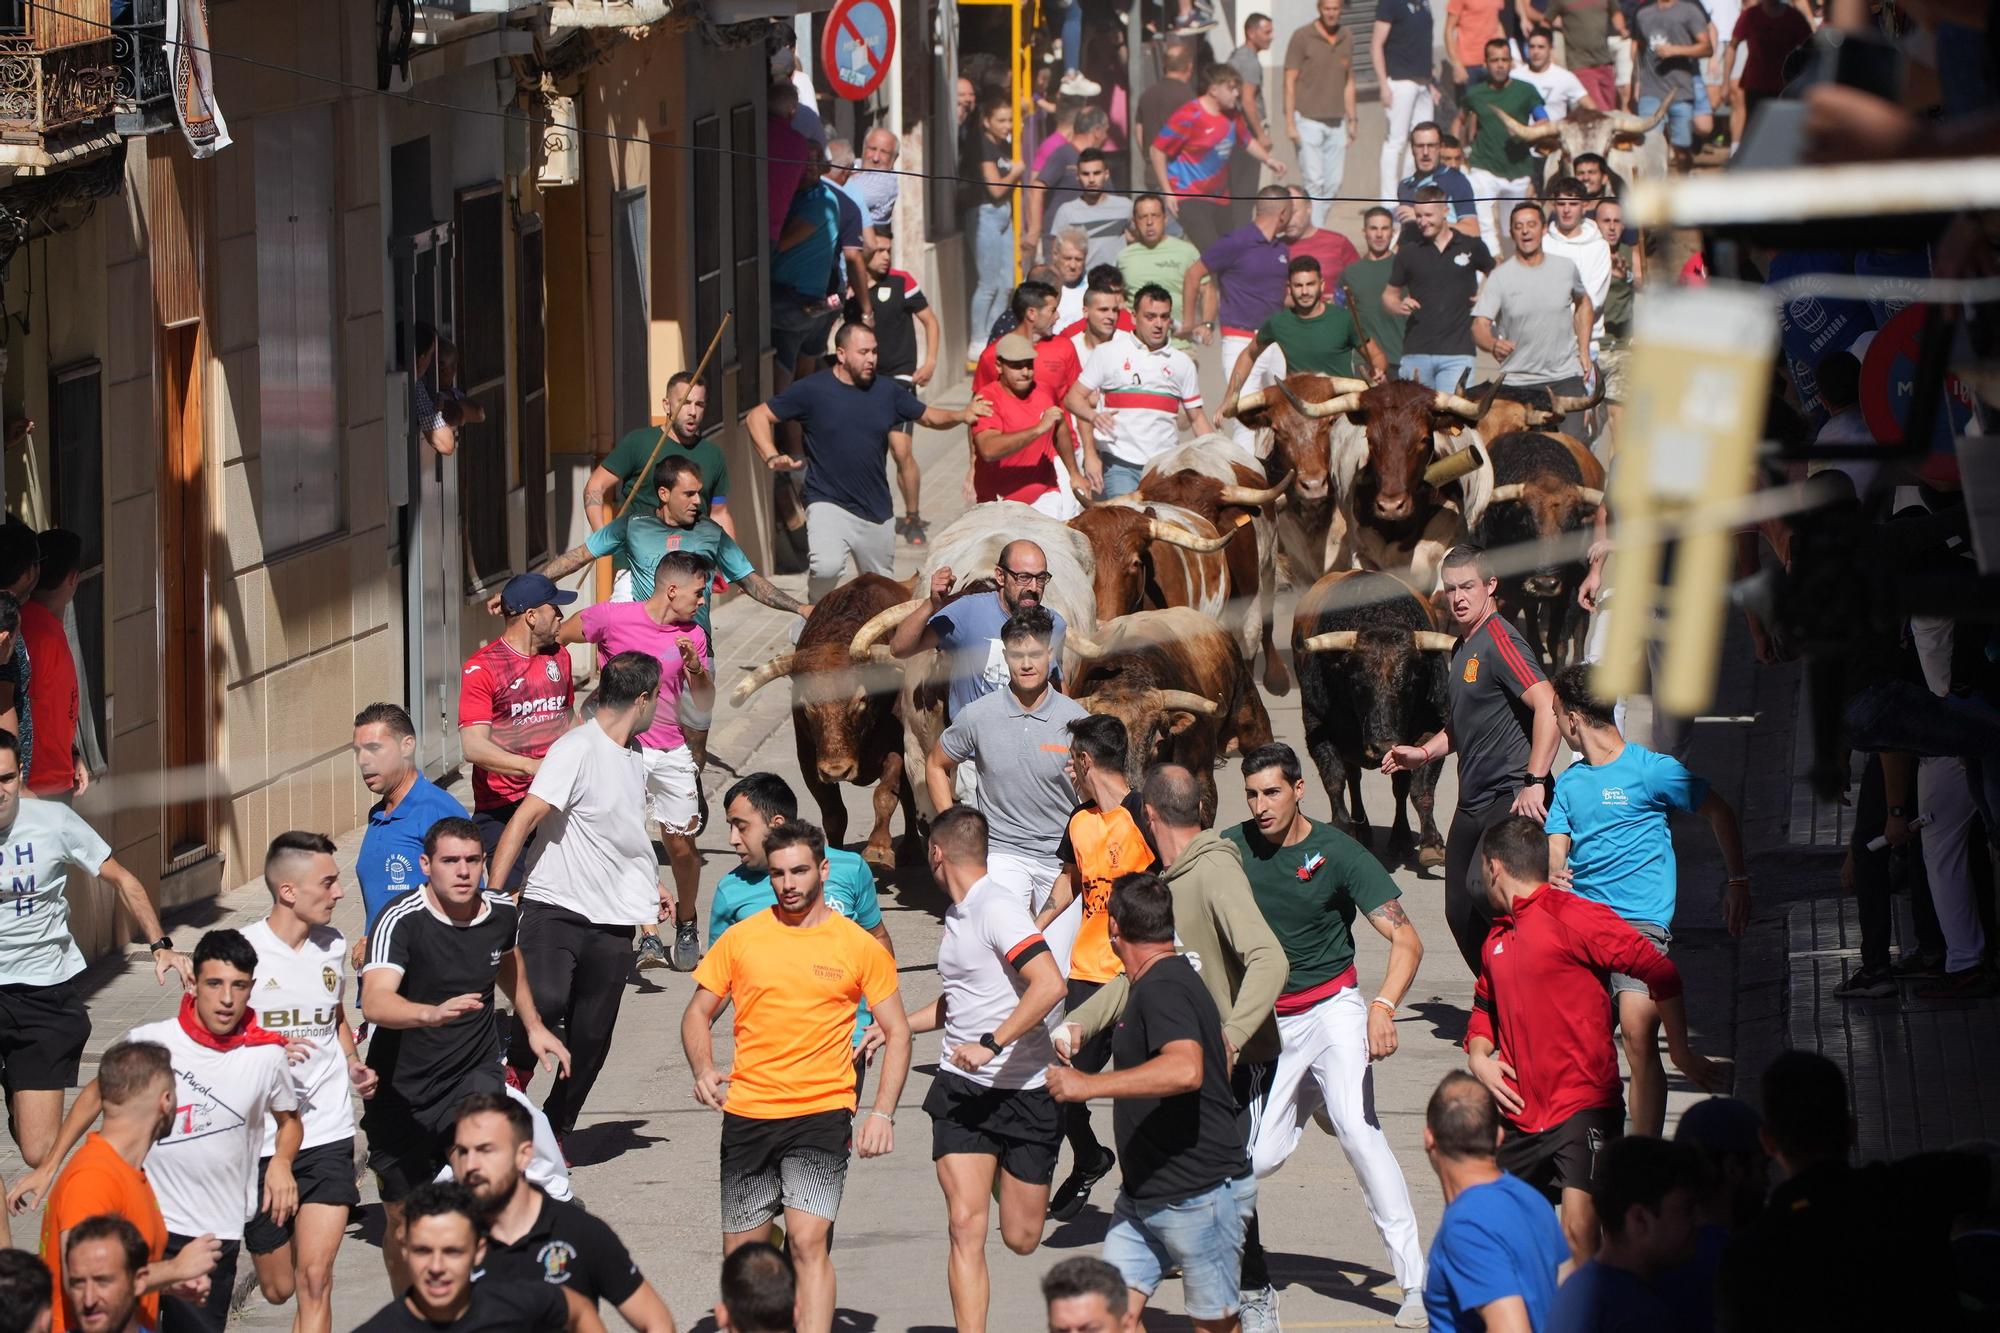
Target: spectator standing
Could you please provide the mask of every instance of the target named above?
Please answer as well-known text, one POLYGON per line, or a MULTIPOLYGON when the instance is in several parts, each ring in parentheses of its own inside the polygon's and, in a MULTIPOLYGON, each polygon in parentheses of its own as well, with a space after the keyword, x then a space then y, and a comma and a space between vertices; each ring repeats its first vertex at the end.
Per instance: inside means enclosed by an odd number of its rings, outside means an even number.
POLYGON ((1425 1302, 1430 1328, 1439 1333, 1492 1329, 1534 1330, 1543 1328, 1556 1296, 1559 1269, 1569 1255, 1561 1231, 1540 1194, 1496 1161, 1503 1125, 1494 1097, 1470 1074, 1455 1070, 1444 1077, 1427 1104, 1423 1145, 1442 1187, 1445 1208, 1430 1250, 1425 1302))
POLYGON ((1358 132, 1357 89, 1353 73, 1352 41, 1340 26, 1342 0, 1317 0, 1315 21, 1295 30, 1288 42, 1285 57, 1284 94, 1286 128, 1300 159, 1302 184, 1311 199, 1313 225, 1322 224, 1343 184, 1347 148, 1358 132))
MULTIPOLYGON (((1266 14, 1252 13, 1243 20, 1243 43, 1229 54, 1228 63, 1241 77, 1243 119, 1251 137, 1269 156, 1272 146, 1269 105, 1263 90, 1264 76, 1263 55, 1274 41, 1274 24, 1266 14)), ((1241 226, 1249 221, 1251 201, 1260 185, 1261 171, 1259 161, 1246 152, 1231 158, 1230 166, 1231 226, 1241 226)))
MULTIPOLYGON (((662 460, 671 455, 686 455, 698 465, 702 479, 702 510, 733 539, 736 533, 727 509, 729 478, 726 460, 716 440, 703 434, 708 398, 707 386, 695 383, 690 371, 680 371, 669 377, 663 395, 664 427, 643 426, 626 433, 592 472, 585 485, 584 512, 591 531, 599 531, 625 513, 646 513, 645 496, 626 503, 634 488, 644 488, 662 460)), ((622 553, 614 559, 613 601, 629 601, 644 595, 633 591, 633 573, 622 553)))
POLYGON ((1443 35, 1444 52, 1453 84, 1452 103, 1462 105, 1474 72, 1484 64, 1488 44, 1495 38, 1505 39, 1503 15, 1506 0, 1448 0, 1443 35))
POLYGON ((385 702, 370 704, 355 716, 352 748, 363 785, 379 798, 369 811, 354 870, 363 894, 364 930, 353 951, 357 961, 364 956, 377 921, 394 900, 426 882, 422 866, 427 835, 433 825, 444 818, 470 819, 464 807, 422 773, 417 764, 414 723, 401 706, 385 702))
POLYGON ((866 281, 865 247, 868 236, 864 203, 858 192, 848 185, 855 159, 850 141, 837 138, 829 141, 824 151, 821 181, 831 187, 839 210, 838 239, 840 266, 826 283, 827 294, 859 302, 865 319, 872 316, 872 304, 866 281))
POLYGON ((994 590, 951 598, 957 574, 947 566, 932 571, 927 604, 901 622, 888 643, 893 656, 902 660, 933 649, 943 653, 951 671, 946 703, 946 719, 953 720, 972 702, 1007 686, 1010 678, 1001 633, 1017 613, 1032 608, 1046 609, 1052 621, 1051 675, 1060 682, 1060 661, 1065 623, 1059 612, 1046 606, 1045 595, 1050 579, 1045 551, 1030 539, 1016 539, 1001 548, 992 571, 994 590))
POLYGON ((1180 415, 1185 412, 1196 435, 1207 434, 1211 428, 1202 407, 1197 371, 1189 353, 1168 345, 1173 298, 1162 286, 1148 284, 1135 292, 1134 307, 1136 349, 1109 344, 1096 349, 1063 402, 1082 434, 1083 468, 1087 488, 1107 498, 1135 492, 1146 466, 1178 445, 1180 415), (1102 394, 1102 407, 1091 402, 1091 394, 1102 394))
POLYGON ((1035 346, 1018 333, 1009 333, 996 344, 1000 375, 999 382, 980 391, 994 411, 969 427, 976 460, 972 476, 975 501, 1006 500, 1028 504, 1062 521, 1081 511, 1073 496, 1085 488, 1077 467, 1064 412, 1052 395, 1035 381, 1035 346))
POLYGON ((1109 162, 1102 148, 1090 148, 1080 154, 1076 166, 1078 192, 1056 207, 1053 214, 1052 231, 1059 235, 1071 228, 1082 228, 1088 239, 1086 264, 1089 271, 1106 264, 1115 265, 1131 230, 1134 203, 1129 195, 1105 193, 1112 180, 1109 162))
POLYGON ((1781 93, 1785 87, 1784 67, 1787 56, 1812 38, 1812 24, 1787 0, 1756 0, 1742 9, 1725 42, 1723 68, 1730 81, 1731 98, 1740 113, 1735 120, 1735 133, 1739 140, 1748 122, 1748 117, 1762 102, 1781 93), (1734 73, 1740 55, 1742 66, 1740 74, 1734 73))
POLYGON ((1088 234, 1079 226, 1051 236, 1049 246, 1049 267, 1055 271, 1058 306, 1052 330, 1061 328, 1082 317, 1087 278, 1088 234))
POLYGON ((1617 76, 1614 42, 1622 42, 1627 36, 1626 15, 1620 0, 1548 0, 1541 17, 1564 35, 1566 65, 1583 85, 1595 108, 1609 112, 1619 110, 1622 104, 1617 76))
MULTIPOLYGON (((32 660, 25 636, 18 630, 18 612, 39 582, 39 542, 35 532, 19 520, 11 517, 0 523, 0 593, 10 599, 11 623, 5 626, 11 643, 0 647, 7 657, 0 669, 0 728, 17 736, 23 785, 33 783, 35 764, 35 719, 32 704, 32 660)), ((54 762, 66 768, 69 762, 66 756, 54 762)))
MULTIPOLYGON (((1267 319, 1280 309, 1287 295, 1290 253, 1284 234, 1293 205, 1286 187, 1275 185, 1260 190, 1250 224, 1226 235, 1206 248, 1200 261, 1189 269, 1184 279, 1183 309, 1195 317, 1193 326, 1182 330, 1198 342, 1218 338, 1223 364, 1233 365, 1267 319), (1204 293, 1203 279, 1210 280, 1204 293)), ((1254 454, 1255 431, 1232 421, 1230 435, 1246 454, 1254 454)))
POLYGON ((978 112, 978 133, 975 141, 978 178, 964 224, 965 234, 971 239, 974 285, 968 312, 967 365, 975 362, 987 341, 985 333, 1005 309, 1017 259, 1013 242, 1013 192, 1025 173, 1025 165, 1013 155, 1013 112, 1009 102, 995 97, 982 104, 978 112))
POLYGON ((19 636, 36 668, 35 688, 29 703, 33 734, 38 737, 42 762, 33 772, 28 785, 36 797, 67 802, 87 789, 91 776, 80 745, 79 731, 82 703, 77 667, 63 619, 75 596, 82 567, 83 539, 67 529, 50 529, 38 534, 38 577, 31 594, 21 602, 19 636))
POLYGON ((1371 31, 1371 50, 1387 124, 1379 166, 1378 195, 1386 196, 1410 169, 1409 136, 1415 124, 1431 121, 1436 112, 1435 68, 1433 61, 1433 19, 1429 0, 1383 0, 1377 7, 1371 31))
POLYGON ((1574 107, 1604 110, 1593 100, 1578 74, 1554 62, 1554 33, 1548 27, 1535 27, 1526 39, 1527 63, 1516 77, 1534 87, 1541 96, 1548 120, 1552 122, 1564 120, 1574 107))
POLYGON ((1340 281, 1347 310, 1355 317, 1364 336, 1382 351, 1384 374, 1389 378, 1400 378, 1406 318, 1387 312, 1381 299, 1394 263, 1391 247, 1395 234, 1394 216, 1387 207, 1375 206, 1363 214, 1363 237, 1368 253, 1342 269, 1340 281))
POLYGON ((1629 353, 1635 294, 1642 280, 1642 256, 1624 225, 1622 203, 1612 197, 1599 200, 1590 213, 1610 253, 1611 275, 1600 321, 1602 335, 1596 352, 1600 373, 1605 376, 1606 394, 1614 436, 1626 390, 1625 369, 1629 353))
POLYGON ((1331 301, 1338 290, 1340 276, 1348 264, 1360 257, 1353 243, 1340 233, 1314 224, 1305 191, 1295 184, 1287 187, 1292 203, 1292 209, 1283 234, 1291 260, 1309 256, 1318 262, 1323 284, 1331 301))
POLYGON ((1493 270, 1493 259, 1483 241, 1445 225, 1449 206, 1444 189, 1432 184, 1418 189, 1413 207, 1416 236, 1407 236, 1393 258, 1380 303, 1386 314, 1405 320, 1401 369, 1402 377, 1451 392, 1473 368, 1476 350, 1471 328, 1472 310, 1481 276, 1493 270))
POLYGON ((1211 67, 1205 76, 1203 94, 1174 111, 1148 147, 1155 173, 1164 182, 1168 207, 1177 216, 1189 239, 1204 251, 1228 231, 1229 160, 1238 151, 1248 152, 1282 177, 1284 168, 1250 136, 1240 111, 1241 77, 1233 67, 1225 63, 1211 67))
MULTIPOLYGON (((885 228, 878 228, 867 245, 866 266, 872 291, 873 327, 878 341, 878 371, 912 388, 924 388, 933 377, 942 342, 938 321, 915 275, 892 266, 893 238, 885 228), (921 350, 917 327, 922 326, 921 350)), ((845 318, 852 323, 862 318, 858 303, 849 301, 845 318)))
POLYGON ((877 126, 864 135, 860 167, 855 170, 849 183, 859 195, 863 204, 866 224, 881 236, 893 229, 895 205, 899 196, 903 178, 894 171, 900 150, 898 135, 885 126, 877 126))
MULTIPOLYGON (((1595 312, 1577 265, 1567 258, 1548 254, 1543 248, 1545 220, 1539 203, 1516 203, 1509 223, 1515 254, 1492 271, 1473 306, 1472 336, 1480 350, 1493 356, 1510 383, 1518 387, 1543 387, 1554 393, 1582 396, 1587 393, 1586 380, 1596 373, 1589 354, 1595 312)), ((1584 434, 1581 411, 1566 415, 1561 429, 1579 438, 1584 434)))
POLYGON ((1698 117, 1705 116, 1706 86, 1699 78, 1699 63, 1714 52, 1708 15, 1695 0, 1651 0, 1635 15, 1632 42, 1634 72, 1629 94, 1638 115, 1648 119, 1664 102, 1668 107, 1665 126, 1672 170, 1683 173, 1690 170, 1698 117))
POLYGON ((1109 117, 1102 109, 1086 105, 1075 112, 1074 123, 1067 135, 1054 137, 1055 148, 1037 164, 1033 183, 1043 188, 1027 190, 1023 200, 1022 263, 1031 265, 1045 249, 1053 261, 1056 232, 1053 219, 1062 206, 1081 192, 1079 166, 1083 152, 1101 151, 1109 133, 1109 117))
POLYGON ((1591 1191, 1603 1238, 1595 1255, 1576 1269, 1558 1291, 1546 1327, 1550 1333, 1592 1333, 1611 1328, 1672 1328, 1674 1315, 1659 1284, 1663 1278, 1693 1257, 1696 1232, 1696 1203, 1701 1167, 1692 1148, 1650 1137, 1634 1136, 1613 1142, 1603 1153, 1599 1176, 1591 1191))
POLYGON ((1412 173, 1401 180, 1396 189, 1397 204, 1394 216, 1399 228, 1414 226, 1417 191, 1427 186, 1435 186, 1443 192, 1446 207, 1445 220, 1450 228, 1470 238, 1479 236, 1478 208, 1470 182, 1461 169, 1444 161, 1445 136, 1437 123, 1425 121, 1414 125, 1409 136, 1412 173))
POLYGON ((1467 174, 1476 199, 1481 238, 1496 259, 1500 252, 1497 218, 1514 201, 1526 201, 1533 192, 1533 155, 1528 143, 1512 136, 1501 117, 1502 113, 1525 126, 1543 106, 1541 95, 1534 85, 1512 76, 1513 56, 1506 38, 1494 37, 1484 45, 1486 82, 1468 88, 1461 102, 1461 136, 1469 138, 1467 174))
MULTIPOLYGON (((1174 113, 1197 97, 1194 80, 1197 57, 1196 37, 1169 37, 1161 46, 1162 75, 1138 98, 1136 127, 1141 144, 1151 145, 1174 113)), ((1169 188, 1147 153, 1147 182, 1155 191, 1169 188)))
POLYGON ((1183 317, 1179 307, 1186 271, 1201 257, 1199 249, 1184 237, 1169 234, 1169 213, 1165 198, 1157 193, 1143 193, 1133 199, 1132 228, 1134 239, 1120 250, 1116 259, 1127 291, 1133 296, 1135 313, 1137 293, 1147 286, 1157 286, 1169 295, 1169 328, 1177 330, 1183 317))
POLYGON ((823 352, 831 315, 827 301, 830 280, 842 259, 842 197, 836 188, 822 178, 823 150, 815 146, 808 150, 809 169, 798 181, 779 235, 770 252, 771 332, 777 383, 781 386, 810 371, 815 360, 823 352))

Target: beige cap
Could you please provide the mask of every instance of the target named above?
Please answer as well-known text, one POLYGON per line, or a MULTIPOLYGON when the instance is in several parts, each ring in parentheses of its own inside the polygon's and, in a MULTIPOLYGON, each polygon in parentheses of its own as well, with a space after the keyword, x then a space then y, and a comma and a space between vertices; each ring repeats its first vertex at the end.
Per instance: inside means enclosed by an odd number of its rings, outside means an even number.
POLYGON ((1036 355, 1034 345, 1029 339, 1018 333, 1008 333, 999 340, 996 350, 996 355, 999 360, 1006 362, 1032 362, 1036 355))

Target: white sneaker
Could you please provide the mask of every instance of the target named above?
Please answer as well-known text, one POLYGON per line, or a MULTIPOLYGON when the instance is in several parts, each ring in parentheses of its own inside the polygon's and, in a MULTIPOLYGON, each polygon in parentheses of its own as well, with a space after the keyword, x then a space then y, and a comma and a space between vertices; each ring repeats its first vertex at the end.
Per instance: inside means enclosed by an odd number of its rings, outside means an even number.
POLYGON ((1261 1289, 1241 1291, 1239 1295, 1239 1314, 1241 1333, 1280 1333, 1281 1327, 1278 1314, 1279 1299, 1274 1287, 1269 1285, 1261 1289))
POLYGON ((1424 1306, 1424 1300, 1422 1291, 1406 1292, 1392 1325, 1397 1328, 1427 1328, 1429 1324, 1428 1316, 1424 1306))
POLYGON ((1070 71, 1063 78, 1059 87, 1060 94, 1066 97, 1087 98, 1099 95, 1102 90, 1101 85, 1085 76, 1079 71, 1070 71))

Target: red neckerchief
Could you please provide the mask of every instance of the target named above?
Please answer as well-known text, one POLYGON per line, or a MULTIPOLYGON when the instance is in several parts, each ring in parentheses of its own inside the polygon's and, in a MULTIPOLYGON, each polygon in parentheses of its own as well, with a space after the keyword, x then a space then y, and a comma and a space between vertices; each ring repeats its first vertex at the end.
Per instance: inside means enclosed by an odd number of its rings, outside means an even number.
POLYGON ((283 1045, 287 1040, 283 1035, 264 1029, 257 1023, 254 1010, 246 1010, 243 1021, 234 1032, 222 1038, 212 1034, 196 1015, 192 994, 183 996, 177 1016, 182 1030, 199 1045, 215 1051, 226 1052, 247 1046, 266 1045, 283 1045))

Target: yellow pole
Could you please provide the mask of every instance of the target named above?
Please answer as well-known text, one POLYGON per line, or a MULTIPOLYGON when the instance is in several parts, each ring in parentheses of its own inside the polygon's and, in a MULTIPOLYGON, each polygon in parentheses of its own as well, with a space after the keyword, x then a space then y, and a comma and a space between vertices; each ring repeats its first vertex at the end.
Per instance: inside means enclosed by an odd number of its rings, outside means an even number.
MULTIPOLYGON (((1026 109, 1032 106, 1032 63, 1023 35, 1023 9, 1028 0, 1018 0, 1010 6, 1011 37, 1013 45, 1014 144, 1021 160, 1026 163, 1026 109)), ((1017 285, 1022 279, 1020 262, 1024 207, 1024 192, 1016 187, 1012 200, 1014 235, 1014 278, 1017 285)), ((1023 183, 1029 179, 1024 172, 1023 183)))

